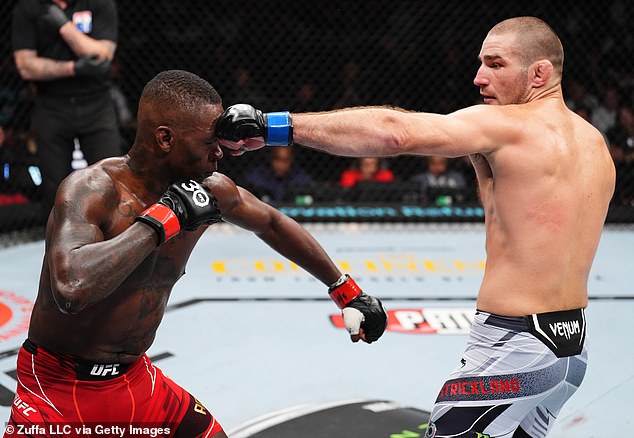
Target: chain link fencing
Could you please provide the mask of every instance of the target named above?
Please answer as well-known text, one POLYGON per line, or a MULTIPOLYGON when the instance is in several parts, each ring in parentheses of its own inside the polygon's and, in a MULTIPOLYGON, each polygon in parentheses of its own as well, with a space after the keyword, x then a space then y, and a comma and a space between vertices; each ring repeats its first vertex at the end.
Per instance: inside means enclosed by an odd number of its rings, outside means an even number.
MULTIPOLYGON (((488 29, 502 19, 519 15, 535 15, 547 21, 561 37, 565 50, 564 91, 569 107, 585 115, 606 134, 617 166, 617 187, 608 221, 634 223, 634 10, 627 0, 534 2, 477 1, 467 4, 457 1, 318 1, 192 0, 118 0, 119 41, 112 73, 121 122, 122 154, 133 143, 136 102, 145 83, 162 69, 185 69, 204 77, 218 89, 226 105, 245 101, 265 110, 316 111, 360 105, 392 105, 411 110, 445 113, 477 102, 479 90, 471 83, 478 67, 477 54, 488 29)), ((389 185, 369 182, 342 188, 342 174, 360 165, 357 160, 331 156, 302 148, 293 148, 294 167, 302 167, 309 182, 303 187, 294 184, 285 186, 282 194, 255 186, 251 178, 258 168, 289 157, 276 157, 272 149, 235 158, 226 155, 219 167, 234 180, 300 220, 339 221, 361 220, 450 221, 481 221, 483 213, 478 203, 473 170, 465 159, 453 159, 443 164, 455 175, 434 188, 420 176, 433 160, 421 157, 402 157, 379 160, 378 165, 389 185)), ((37 213, 38 196, 37 147, 31 135, 32 88, 16 72, 11 49, 11 14, 16 0, 4 0, 0 5, 0 122, 1 130, 0 231, 40 225, 37 213)))

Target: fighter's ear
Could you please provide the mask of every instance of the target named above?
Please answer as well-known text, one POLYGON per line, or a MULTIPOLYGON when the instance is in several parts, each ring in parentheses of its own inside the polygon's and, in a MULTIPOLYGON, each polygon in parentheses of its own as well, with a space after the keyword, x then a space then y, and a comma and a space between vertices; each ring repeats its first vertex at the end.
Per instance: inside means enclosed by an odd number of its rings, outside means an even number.
POLYGON ((160 126, 156 128, 155 134, 155 138, 158 146, 165 152, 168 152, 172 149, 174 137, 172 129, 166 126, 160 126))
POLYGON ((535 88, 540 88, 546 84, 552 76, 554 68, 552 64, 548 59, 542 59, 535 62, 531 67, 530 74, 531 85, 535 88))

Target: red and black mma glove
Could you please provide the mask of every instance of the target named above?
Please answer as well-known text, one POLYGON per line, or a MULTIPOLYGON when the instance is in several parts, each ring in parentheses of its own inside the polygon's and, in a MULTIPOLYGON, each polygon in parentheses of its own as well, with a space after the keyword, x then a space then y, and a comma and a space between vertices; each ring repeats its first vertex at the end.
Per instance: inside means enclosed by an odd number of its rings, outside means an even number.
MULTIPOLYGON (((260 137, 264 139, 264 145, 269 146, 290 146, 293 142, 292 119, 289 112, 274 112, 264 113, 250 105, 246 104, 235 104, 225 109, 217 124, 216 132, 216 136, 220 139, 228 140, 234 142, 260 137)), ((246 145, 244 151, 253 150, 246 145)))
POLYGON ((379 339, 384 332, 387 326, 387 315, 383 306, 380 300, 364 293, 354 280, 347 274, 342 276, 339 280, 329 287, 329 294, 331 298, 337 305, 341 309, 345 325, 351 335, 355 335, 359 333, 360 328, 364 329, 366 343, 371 343, 379 339))
POLYGON ((202 225, 216 223, 222 219, 222 215, 217 205, 217 201, 207 188, 193 180, 180 181, 169 186, 159 201, 142 212, 135 220, 149 225, 155 229, 158 235, 158 246, 178 234, 181 230, 194 231, 202 225))

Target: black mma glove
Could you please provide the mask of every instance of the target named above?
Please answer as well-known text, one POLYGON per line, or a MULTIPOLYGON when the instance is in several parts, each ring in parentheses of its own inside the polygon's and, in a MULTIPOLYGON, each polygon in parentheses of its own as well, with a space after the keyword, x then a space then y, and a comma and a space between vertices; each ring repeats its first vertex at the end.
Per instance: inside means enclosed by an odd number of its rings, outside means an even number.
POLYGON ((220 117, 216 129, 216 135, 219 139, 223 139, 235 142, 252 138, 263 137, 266 146, 288 146, 293 143, 292 134, 292 120, 289 112, 276 112, 264 113, 250 105, 244 104, 236 104, 227 108, 220 117))
POLYGON ((329 294, 331 298, 337 305, 341 309, 345 326, 351 335, 357 335, 361 327, 364 331, 366 343, 371 343, 379 339, 384 332, 387 326, 387 315, 383 306, 380 300, 364 293, 352 278, 346 274, 335 283, 329 287, 329 294))
POLYGON ((90 55, 86 56, 83 56, 74 62, 74 73, 76 77, 83 77, 92 76, 90 77, 109 76, 111 61, 106 58, 101 60, 95 55, 90 55))
POLYGON ((42 2, 40 5, 40 13, 38 19, 48 28, 53 32, 58 32, 61 27, 69 21, 69 20, 63 10, 54 3, 46 2, 42 2))
POLYGON ((158 246, 178 234, 181 230, 192 231, 197 229, 203 224, 209 224, 218 222, 223 218, 217 205, 217 201, 207 188, 193 180, 180 181, 171 185, 157 203, 149 207, 139 216, 134 220, 148 224, 156 230, 158 235, 158 246))

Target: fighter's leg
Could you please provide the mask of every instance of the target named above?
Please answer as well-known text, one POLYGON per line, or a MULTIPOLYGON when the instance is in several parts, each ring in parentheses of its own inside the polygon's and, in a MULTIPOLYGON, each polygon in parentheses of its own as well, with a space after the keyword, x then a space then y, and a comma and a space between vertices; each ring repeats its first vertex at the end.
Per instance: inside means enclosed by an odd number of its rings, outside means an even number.
MULTIPOLYGON (((587 366, 587 351, 585 348, 579 356, 573 356, 559 359, 567 362, 567 372, 564 380, 554 387, 544 399, 531 411, 526 416, 522 421, 518 429, 525 432, 526 436, 535 437, 545 437, 551 429, 562 407, 578 389, 585 374, 587 366)), ((521 437, 521 435, 514 435, 514 437, 521 437)))
MULTIPOLYGON (((559 359, 540 341, 520 327, 521 321, 513 318, 497 317, 486 314, 476 314, 468 344, 460 363, 440 391, 430 418, 429 437, 499 437, 510 438, 523 420, 541 403, 558 391, 559 386, 565 381, 568 371, 567 359, 559 359)), ((579 372, 571 379, 580 383, 579 372)))

